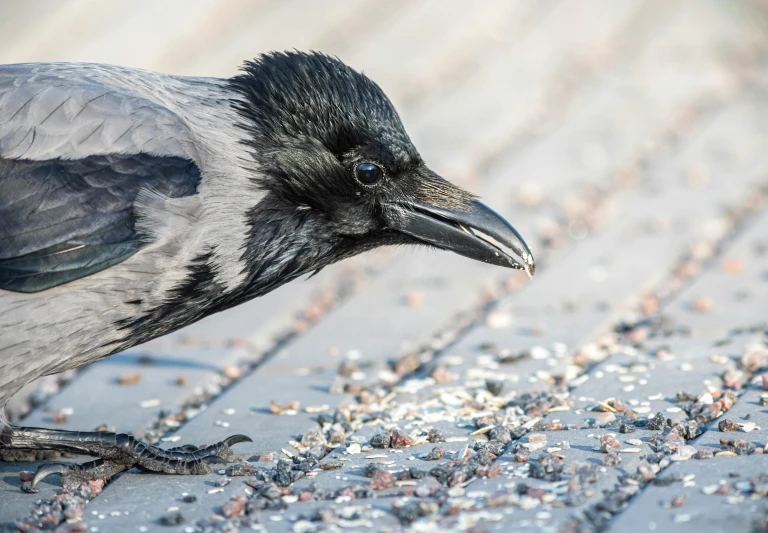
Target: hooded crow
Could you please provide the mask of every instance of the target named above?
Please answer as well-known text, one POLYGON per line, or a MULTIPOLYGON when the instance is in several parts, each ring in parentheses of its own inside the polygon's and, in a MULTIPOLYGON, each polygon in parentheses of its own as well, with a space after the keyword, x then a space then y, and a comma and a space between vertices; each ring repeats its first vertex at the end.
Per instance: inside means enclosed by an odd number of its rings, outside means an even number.
MULTIPOLYGON (((34 379, 85 365, 178 329, 210 315, 269 292, 290 281, 348 257, 385 245, 420 244, 447 250, 484 262, 534 273, 534 257, 517 231, 496 213, 428 168, 411 142, 392 103, 372 80, 323 53, 270 53, 245 64, 240 75, 227 79, 170 76, 136 69, 94 64, 24 64, 0 66, 0 412, 11 396, 34 379)), ((94 456, 99 459, 83 465, 46 464, 37 471, 33 486, 50 473, 62 474, 65 484, 109 476, 131 467, 177 474, 204 473, 231 455, 230 446, 250 439, 240 434, 206 448, 157 449, 124 434, 13 427, 0 419, 0 453, 18 450, 49 450, 94 456)))

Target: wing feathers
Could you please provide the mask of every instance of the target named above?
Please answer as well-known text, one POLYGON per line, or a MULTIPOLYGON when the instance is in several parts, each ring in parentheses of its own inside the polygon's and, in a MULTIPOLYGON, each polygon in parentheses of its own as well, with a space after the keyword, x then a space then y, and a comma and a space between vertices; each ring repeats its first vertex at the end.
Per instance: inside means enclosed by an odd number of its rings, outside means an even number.
POLYGON ((0 159, 0 234, 0 289, 25 292, 34 292, 53 287, 96 272, 125 260, 146 244, 137 236, 135 205, 139 191, 149 190, 166 198, 179 198, 195 195, 201 178, 197 165, 185 159, 138 154, 129 156, 125 155, 93 156, 78 160, 29 161, 0 159))
POLYGON ((196 154, 189 129, 176 113, 153 98, 152 91, 156 87, 158 99, 163 88, 171 79, 163 75, 95 65, 84 66, 57 64, 0 65, 0 157, 42 160, 57 158, 76 159, 95 155, 139 153, 144 152, 195 159, 196 154))
MULTIPOLYGON (((25 292, 35 292, 66 283, 119 263, 162 234, 163 219, 135 201, 153 195, 170 201, 156 204, 183 211, 187 204, 171 201, 195 195, 201 179, 197 149, 191 131, 180 115, 186 115, 181 102, 194 106, 210 87, 204 84, 199 88, 182 79, 138 70, 100 65, 57 64, 0 65, 0 289, 25 292)), ((174 213, 170 218, 176 224, 185 219, 174 213)))

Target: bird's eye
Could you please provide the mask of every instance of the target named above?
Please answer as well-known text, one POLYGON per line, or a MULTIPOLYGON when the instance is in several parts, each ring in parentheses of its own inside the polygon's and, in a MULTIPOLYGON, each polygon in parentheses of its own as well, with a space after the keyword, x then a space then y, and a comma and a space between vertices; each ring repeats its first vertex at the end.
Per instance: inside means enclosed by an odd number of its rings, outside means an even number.
POLYGON ((355 170, 355 178, 361 183, 365 185, 372 185, 378 182, 384 175, 382 168, 375 164, 369 163, 359 163, 355 170))

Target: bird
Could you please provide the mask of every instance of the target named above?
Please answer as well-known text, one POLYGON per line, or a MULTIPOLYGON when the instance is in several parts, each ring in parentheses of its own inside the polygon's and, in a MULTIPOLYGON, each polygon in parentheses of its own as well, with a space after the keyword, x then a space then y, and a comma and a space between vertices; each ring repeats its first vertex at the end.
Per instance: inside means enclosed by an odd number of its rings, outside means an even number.
POLYGON ((69 63, 0 64, 0 453, 45 450, 91 456, 94 460, 83 464, 47 463, 36 470, 31 490, 48 475, 59 473, 65 486, 110 477, 131 467, 172 474, 201 474, 232 457, 231 446, 251 439, 239 434, 211 446, 161 449, 123 433, 70 431, 12 426, 1 413, 13 394, 37 378, 86 365, 168 333, 262 295, 341 260, 382 246, 419 245, 450 251, 475 260, 535 274, 535 261, 527 244, 511 224, 469 192, 449 182, 428 167, 410 139, 393 104, 374 81, 335 58, 316 51, 269 52, 247 61, 232 78, 175 76, 113 65, 69 63))

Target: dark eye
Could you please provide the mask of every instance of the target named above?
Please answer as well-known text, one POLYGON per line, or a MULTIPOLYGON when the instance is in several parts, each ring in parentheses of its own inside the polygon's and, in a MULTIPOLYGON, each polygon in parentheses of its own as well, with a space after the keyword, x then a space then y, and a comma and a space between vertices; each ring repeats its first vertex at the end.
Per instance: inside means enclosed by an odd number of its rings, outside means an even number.
POLYGON ((355 176, 358 181, 365 185, 372 185, 379 181, 384 175, 382 168, 375 164, 369 163, 359 163, 355 170, 355 176))

